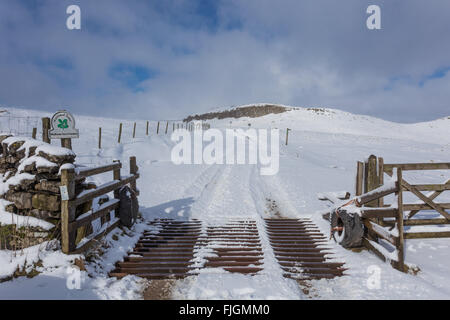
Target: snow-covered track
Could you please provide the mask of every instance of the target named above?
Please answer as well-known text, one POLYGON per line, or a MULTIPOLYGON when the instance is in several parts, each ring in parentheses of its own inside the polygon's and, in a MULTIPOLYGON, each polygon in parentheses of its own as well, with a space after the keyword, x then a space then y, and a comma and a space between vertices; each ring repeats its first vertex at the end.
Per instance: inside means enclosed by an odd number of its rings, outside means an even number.
MULTIPOLYGON (((116 269, 111 272, 110 276, 121 278, 129 274, 133 274, 144 278, 153 279, 182 278, 203 273, 221 273, 228 272, 254 275, 264 271, 264 253, 261 246, 260 235, 255 221, 251 219, 231 220, 224 224, 206 225, 199 220, 179 221, 168 219, 158 219, 148 223, 159 230, 145 231, 133 251, 121 262, 116 263, 116 269)), ((329 261, 330 250, 322 246, 327 240, 311 221, 306 219, 266 219, 264 232, 268 235, 271 248, 282 270, 285 277, 297 279, 311 279, 332 278, 343 275, 344 270, 343 263, 329 261)))

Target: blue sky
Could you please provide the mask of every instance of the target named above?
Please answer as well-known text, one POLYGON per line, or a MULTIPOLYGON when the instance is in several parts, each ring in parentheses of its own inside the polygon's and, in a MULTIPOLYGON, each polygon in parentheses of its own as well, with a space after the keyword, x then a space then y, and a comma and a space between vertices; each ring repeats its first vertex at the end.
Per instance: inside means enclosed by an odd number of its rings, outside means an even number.
POLYGON ((341 1, 327 0, 127 0, 59 0, 1 0, 0 8, 0 105, 25 107, 52 111, 64 106, 79 114, 104 115, 106 107, 110 116, 125 118, 174 119, 220 107, 258 102, 269 102, 308 107, 329 107, 401 122, 425 121, 449 115, 450 87, 450 22, 448 18, 450 2, 434 0, 425 2, 420 0, 376 1, 354 0, 341 1), (382 30, 371 31, 366 28, 366 9, 369 4, 380 4, 382 16, 382 30), (66 7, 75 3, 81 7, 82 29, 71 31, 66 29, 66 7), (127 114, 122 113, 126 105, 127 114))

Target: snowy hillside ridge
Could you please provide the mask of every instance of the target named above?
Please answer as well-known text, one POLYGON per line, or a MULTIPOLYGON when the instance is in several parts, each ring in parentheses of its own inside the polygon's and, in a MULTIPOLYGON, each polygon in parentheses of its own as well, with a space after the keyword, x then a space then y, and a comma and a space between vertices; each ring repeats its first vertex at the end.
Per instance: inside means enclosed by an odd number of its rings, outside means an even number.
POLYGON ((269 106, 272 106, 286 109, 287 111, 292 110, 305 110, 326 113, 333 113, 337 111, 341 112, 345 112, 338 109, 313 106, 308 107, 288 105, 284 105, 284 104, 264 102, 265 103, 256 103, 248 104, 233 106, 225 107, 213 108, 204 114, 223 112, 246 108, 253 108, 253 107, 257 108, 269 106))
POLYGON ((182 121, 189 122, 193 120, 206 120, 215 119, 236 118, 249 117, 254 118, 263 116, 269 114, 276 114, 285 112, 292 109, 291 108, 284 106, 273 104, 256 104, 252 105, 245 105, 236 107, 232 107, 221 111, 211 112, 206 113, 198 115, 189 116, 182 121))
POLYGON ((183 120, 187 122, 194 120, 218 119, 231 118, 236 118, 245 117, 245 115, 239 114, 238 111, 243 111, 244 114, 248 109, 248 113, 255 113, 257 116, 249 116, 252 118, 265 116, 271 114, 275 114, 290 111, 304 111, 313 114, 320 114, 326 116, 330 116, 334 114, 343 114, 357 116, 363 118, 371 118, 373 117, 362 115, 354 114, 334 108, 316 107, 305 107, 288 105, 273 103, 256 103, 250 104, 226 107, 214 108, 207 112, 202 114, 190 115, 183 120), (268 107, 267 111, 263 110, 268 107), (275 113, 271 111, 275 109, 275 113))
POLYGON ((313 132, 323 134, 348 134, 360 137, 363 136, 368 136, 374 139, 387 138, 392 138, 409 140, 413 140, 419 142, 450 144, 450 135, 448 134, 450 126, 450 119, 444 118, 426 122, 412 123, 398 123, 389 121, 366 115, 360 115, 336 109, 324 108, 316 108, 290 107, 286 112, 275 114, 268 114, 256 118, 250 117, 215 119, 206 120, 212 128, 278 128, 281 130, 288 128, 294 131, 309 132, 313 132))
POLYGON ((239 108, 256 107, 261 107, 268 106, 268 105, 280 107, 288 109, 298 108, 298 107, 280 104, 279 103, 261 102, 259 103, 255 103, 240 105, 235 105, 224 107, 216 107, 212 108, 206 112, 204 113, 214 113, 227 111, 234 110, 239 108))

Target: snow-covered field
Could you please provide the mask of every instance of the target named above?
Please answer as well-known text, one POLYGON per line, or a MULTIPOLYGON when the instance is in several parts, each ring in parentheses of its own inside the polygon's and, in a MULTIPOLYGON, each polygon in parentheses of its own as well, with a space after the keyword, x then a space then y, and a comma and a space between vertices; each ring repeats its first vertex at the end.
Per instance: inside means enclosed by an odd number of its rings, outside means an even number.
MULTIPOLYGON (((80 116, 75 115, 81 138, 72 142, 78 163, 91 166, 109 163, 114 159, 120 159, 126 171, 129 156, 136 155, 141 176, 138 181, 140 207, 144 220, 162 217, 181 219, 197 218, 208 224, 214 224, 232 218, 252 218, 258 223, 265 255, 263 272, 256 276, 203 272, 198 276, 178 281, 174 289, 174 299, 370 299, 450 299, 450 281, 447 275, 450 268, 450 239, 406 240, 406 261, 417 265, 422 269, 418 275, 402 274, 366 251, 359 253, 348 251, 330 242, 336 253, 335 258, 344 262, 349 269, 346 276, 331 280, 312 281, 309 295, 304 294, 297 282, 283 278, 263 231, 262 219, 270 214, 266 206, 267 199, 275 200, 282 217, 311 217, 325 234, 329 234, 329 227, 319 213, 328 206, 317 199, 317 193, 342 190, 353 191, 356 163, 372 154, 384 157, 385 163, 414 162, 450 162, 450 119, 441 119, 430 122, 414 124, 399 124, 335 110, 315 110, 297 109, 285 113, 257 118, 228 119, 209 121, 212 128, 248 128, 250 123, 252 128, 280 128, 280 169, 278 175, 261 177, 257 165, 173 165, 170 155, 173 144, 169 135, 156 135, 156 122, 150 122, 150 136, 145 136, 145 120, 137 121, 137 138, 132 140, 132 121, 80 116), (367 285, 372 265, 380 267, 380 285, 377 289, 367 285), (123 144, 116 144, 119 122, 124 122, 123 144), (97 148, 98 126, 103 130, 102 151, 97 148), (284 146, 284 131, 290 127, 289 146, 284 146)), ((36 268, 40 274, 31 279, 23 277, 0 283, 0 298, 37 299, 141 299, 145 282, 135 277, 127 277, 121 280, 108 278, 107 273, 133 246, 146 226, 144 222, 136 225, 124 236, 120 230, 108 235, 109 249, 100 257, 86 264, 87 272, 82 272, 84 279, 80 290, 68 290, 67 285, 67 267, 75 257, 63 257, 59 252, 31 249, 26 252, 28 264, 41 259, 43 265, 36 268), (113 234, 119 235, 119 240, 113 240, 113 234)), ((429 181, 442 182, 450 178, 448 170, 431 172, 410 173, 405 177, 409 181, 429 181)), ((12 262, 25 263, 23 256, 16 257, 10 252, 0 251, 0 273, 8 273, 12 262)), ((49 116, 39 112, 16 109, 7 109, 13 115, 49 116)), ((102 183, 112 178, 108 174, 95 177, 94 182, 102 183)), ((450 197, 444 193, 437 199, 449 201, 450 197)))

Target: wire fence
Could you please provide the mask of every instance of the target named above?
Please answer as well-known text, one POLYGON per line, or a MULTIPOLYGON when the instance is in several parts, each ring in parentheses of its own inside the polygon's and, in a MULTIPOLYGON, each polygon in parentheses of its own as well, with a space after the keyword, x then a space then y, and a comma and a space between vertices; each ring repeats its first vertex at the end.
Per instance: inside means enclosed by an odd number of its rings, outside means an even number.
POLYGON ((33 128, 35 128, 40 132, 41 122, 41 117, 26 116, 20 117, 22 116, 13 115, 2 113, 0 116, 0 133, 7 133, 12 134, 18 136, 25 136, 30 137, 32 136, 33 128))

